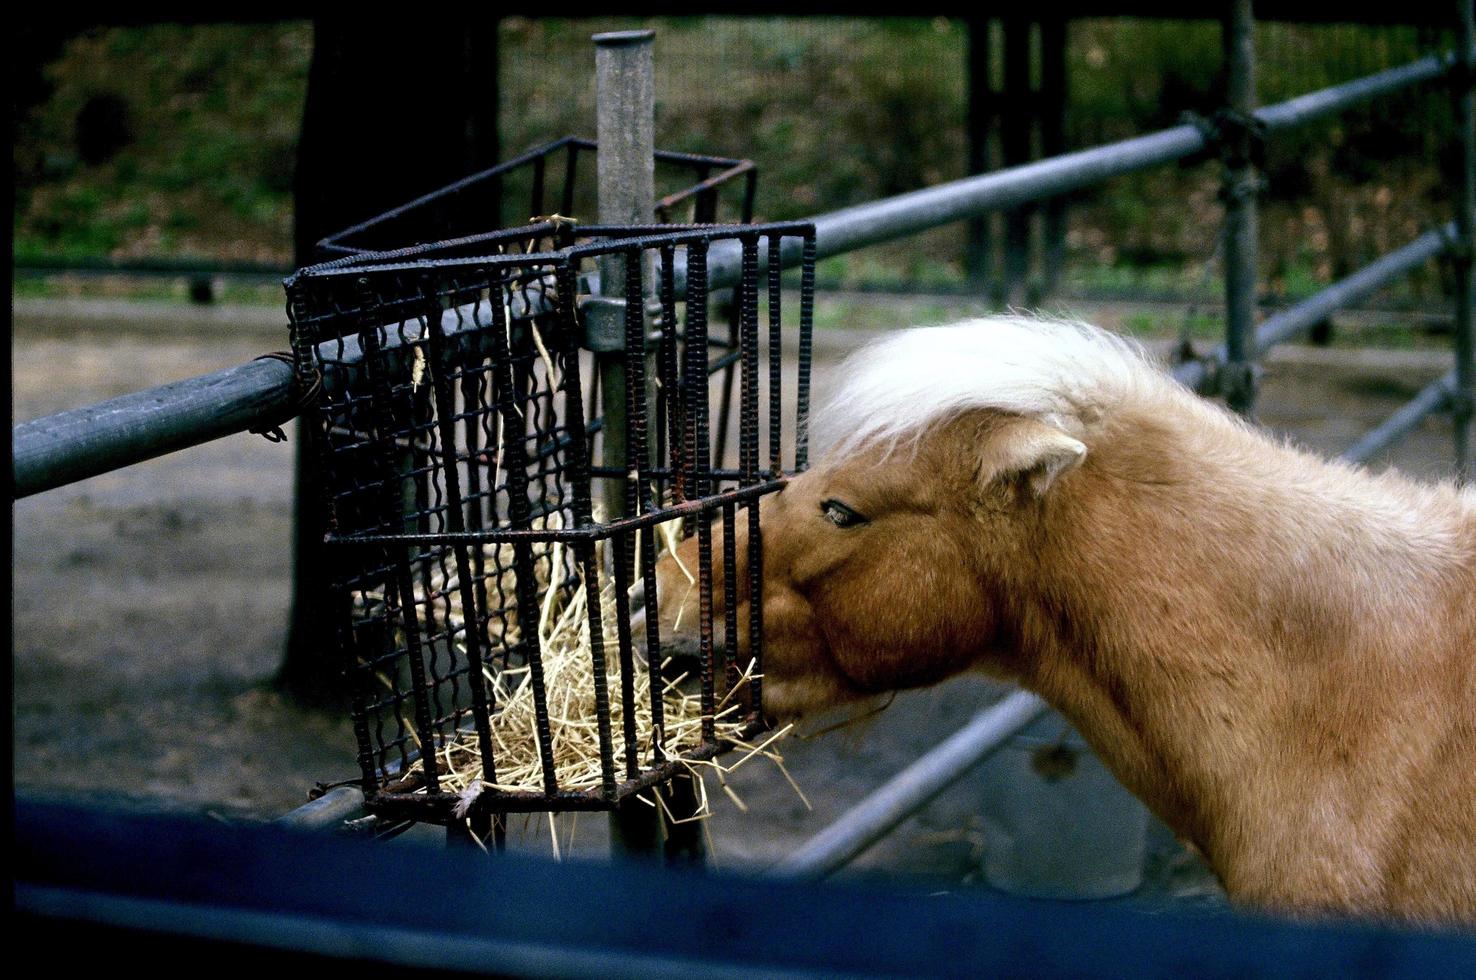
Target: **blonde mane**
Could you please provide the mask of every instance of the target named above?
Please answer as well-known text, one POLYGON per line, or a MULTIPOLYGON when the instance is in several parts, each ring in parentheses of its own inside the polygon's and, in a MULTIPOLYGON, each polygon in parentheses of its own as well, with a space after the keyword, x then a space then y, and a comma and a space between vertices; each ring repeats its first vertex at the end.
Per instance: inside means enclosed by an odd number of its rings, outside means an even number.
POLYGON ((814 446, 827 453, 848 453, 877 443, 892 448, 914 442, 937 422, 972 409, 991 409, 1039 419, 1076 436, 1126 398, 1176 390, 1188 394, 1155 366, 1137 343, 1082 322, 1021 316, 993 316, 942 326, 908 329, 884 336, 851 355, 839 370, 840 387, 815 414, 810 430, 814 446))

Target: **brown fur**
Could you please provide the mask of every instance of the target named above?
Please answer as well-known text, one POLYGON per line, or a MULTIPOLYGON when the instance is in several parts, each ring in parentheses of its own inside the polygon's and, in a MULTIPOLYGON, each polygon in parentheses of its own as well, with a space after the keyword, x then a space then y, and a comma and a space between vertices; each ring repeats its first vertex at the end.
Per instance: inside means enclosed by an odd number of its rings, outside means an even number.
MULTIPOLYGON (((1476 921, 1476 498, 1448 486, 1421 487, 1393 475, 1375 476, 1277 444, 1216 408, 1168 387, 1084 426, 1085 457, 1070 455, 1072 440, 1041 422, 985 410, 970 411, 891 454, 872 448, 804 473, 764 504, 765 713, 788 718, 976 669, 1019 680, 1067 715, 1128 787, 1205 856, 1235 900, 1280 911, 1387 915, 1421 921, 1476 921), (871 520, 860 527, 836 527, 820 513, 826 499, 840 500, 871 520)), ((668 630, 685 600, 684 631, 695 629, 695 599, 669 561, 661 566, 662 618, 668 630)))

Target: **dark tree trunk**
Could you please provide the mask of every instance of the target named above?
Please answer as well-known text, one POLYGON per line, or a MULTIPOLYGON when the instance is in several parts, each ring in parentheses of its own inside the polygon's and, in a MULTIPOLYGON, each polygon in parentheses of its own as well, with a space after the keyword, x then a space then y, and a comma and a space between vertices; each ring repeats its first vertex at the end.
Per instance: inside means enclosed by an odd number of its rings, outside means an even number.
MULTIPOLYGON (((497 20, 481 14, 448 26, 408 19, 326 17, 315 21, 315 40, 295 178, 295 257, 299 267, 315 261, 314 245, 324 237, 497 162, 498 148, 497 20)), ((312 483, 306 434, 301 423, 296 426, 296 478, 291 622, 277 685, 307 703, 335 704, 341 701, 341 664, 336 653, 327 589, 330 578, 322 541, 325 524, 321 494, 312 483)), ((418 241, 440 237, 432 219, 406 233, 418 241)))

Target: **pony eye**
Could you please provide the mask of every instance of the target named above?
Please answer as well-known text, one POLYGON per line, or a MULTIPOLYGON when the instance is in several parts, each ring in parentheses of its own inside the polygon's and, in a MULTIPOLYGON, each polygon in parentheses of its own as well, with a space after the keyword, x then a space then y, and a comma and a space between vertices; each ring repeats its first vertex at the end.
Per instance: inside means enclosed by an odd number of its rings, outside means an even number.
POLYGON ((829 498, 819 505, 823 516, 834 525, 841 528, 867 523, 868 519, 843 503, 829 498))

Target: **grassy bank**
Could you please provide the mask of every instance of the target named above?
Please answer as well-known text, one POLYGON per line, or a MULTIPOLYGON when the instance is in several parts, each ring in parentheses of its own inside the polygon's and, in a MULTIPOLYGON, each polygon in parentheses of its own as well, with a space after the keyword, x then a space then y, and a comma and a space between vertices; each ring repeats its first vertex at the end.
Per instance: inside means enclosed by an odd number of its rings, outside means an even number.
MULTIPOLYGON (((662 147, 752 157, 760 164, 760 217, 794 218, 964 176, 967 34, 961 22, 947 19, 750 18, 552 19, 506 18, 500 27, 502 144, 508 152, 566 133, 593 133, 592 31, 646 25, 657 28, 658 142, 662 147)), ((277 262, 290 260, 292 176, 312 41, 310 23, 153 27, 94 30, 66 42, 44 70, 42 97, 19 114, 16 125, 14 244, 16 258, 179 256, 277 262)), ((1275 296, 1298 297, 1412 237, 1450 208, 1441 160, 1450 132, 1448 102, 1439 92, 1406 94, 1277 141, 1268 155, 1263 240, 1264 287, 1275 296)), ((1212 277, 1219 214, 1215 166, 1201 163, 1123 178, 1072 199, 1065 281, 1071 288, 1202 292, 1212 277)), ((1083 147, 1174 123, 1185 110, 1209 111, 1216 103, 1219 39, 1213 23, 1119 19, 1075 21, 1070 33, 1068 144, 1083 147)), ((1406 61, 1443 39, 1411 29, 1261 26, 1261 100, 1268 102, 1406 61)), ((956 288, 962 284, 963 229, 956 226, 825 262, 822 277, 832 286, 956 288)), ((1429 298, 1440 291, 1428 274, 1401 288, 1406 295, 1429 298)))

